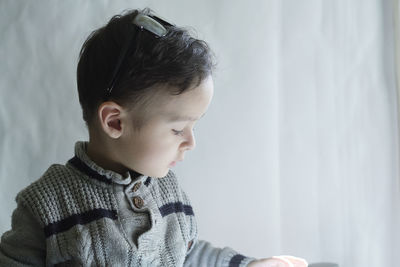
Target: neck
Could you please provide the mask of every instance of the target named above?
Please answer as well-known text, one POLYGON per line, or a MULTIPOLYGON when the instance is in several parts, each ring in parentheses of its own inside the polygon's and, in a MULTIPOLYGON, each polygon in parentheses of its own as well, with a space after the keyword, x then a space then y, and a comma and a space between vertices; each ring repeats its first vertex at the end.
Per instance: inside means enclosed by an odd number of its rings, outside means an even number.
POLYGON ((86 152, 90 159, 94 162, 99 166, 106 170, 111 170, 120 174, 124 176, 128 170, 128 169, 112 159, 112 154, 107 148, 106 142, 102 142, 101 144, 91 139, 90 139, 87 147, 87 151, 86 152))

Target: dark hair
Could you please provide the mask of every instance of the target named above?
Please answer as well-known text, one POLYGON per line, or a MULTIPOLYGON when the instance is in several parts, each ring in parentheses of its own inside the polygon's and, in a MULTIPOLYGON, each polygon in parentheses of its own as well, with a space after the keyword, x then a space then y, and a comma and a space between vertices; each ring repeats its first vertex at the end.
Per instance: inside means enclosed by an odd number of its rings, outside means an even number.
POLYGON ((92 32, 81 47, 77 69, 77 83, 79 98, 83 113, 83 118, 88 129, 95 118, 99 105, 105 101, 111 100, 135 113, 134 124, 134 129, 139 131, 148 119, 145 111, 149 108, 154 93, 167 85, 178 90, 168 91, 172 95, 179 95, 193 86, 198 86, 204 78, 210 75, 215 67, 214 56, 206 42, 192 37, 188 29, 175 26, 166 27, 168 31, 166 36, 158 38, 146 31, 142 31, 131 23, 134 17, 139 13, 147 15, 152 14, 152 9, 146 8, 142 10, 129 10, 122 14, 113 16, 106 25, 92 32), (106 91, 111 79, 123 46, 127 41, 132 34, 135 50, 128 52, 121 66, 120 73, 110 96, 106 97, 106 91))

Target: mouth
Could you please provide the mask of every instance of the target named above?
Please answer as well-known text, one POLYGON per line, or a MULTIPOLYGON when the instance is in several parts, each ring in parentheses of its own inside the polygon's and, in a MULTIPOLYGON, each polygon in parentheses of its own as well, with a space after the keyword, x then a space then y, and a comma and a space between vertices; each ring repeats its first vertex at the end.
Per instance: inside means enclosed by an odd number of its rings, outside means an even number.
POLYGON ((169 166, 171 166, 171 167, 176 165, 178 162, 182 162, 184 159, 185 158, 180 158, 182 159, 179 159, 175 161, 171 162, 169 166))
POLYGON ((176 162, 174 161, 172 162, 171 162, 169 166, 175 166, 176 164, 176 162))

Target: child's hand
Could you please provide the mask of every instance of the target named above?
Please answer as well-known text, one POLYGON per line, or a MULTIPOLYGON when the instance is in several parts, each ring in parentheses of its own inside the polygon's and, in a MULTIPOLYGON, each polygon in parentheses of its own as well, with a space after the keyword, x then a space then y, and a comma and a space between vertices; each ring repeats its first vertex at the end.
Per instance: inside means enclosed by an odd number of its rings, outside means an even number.
POLYGON ((256 260, 249 263, 247 267, 307 267, 308 265, 307 261, 304 260, 304 259, 291 256, 274 256, 274 257, 263 259, 256 260))

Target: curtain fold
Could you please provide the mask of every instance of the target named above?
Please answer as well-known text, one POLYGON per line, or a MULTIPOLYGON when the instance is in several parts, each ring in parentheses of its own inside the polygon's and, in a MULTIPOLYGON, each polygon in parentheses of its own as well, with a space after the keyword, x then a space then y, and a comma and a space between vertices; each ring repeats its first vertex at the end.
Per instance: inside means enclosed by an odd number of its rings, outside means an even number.
POLYGON ((304 1, 284 0, 280 12, 281 35, 280 39, 279 100, 280 135, 279 154, 281 229, 282 250, 289 254, 293 253, 305 256, 313 262, 318 261, 338 262, 340 267, 387 266, 399 266, 394 253, 400 249, 398 242, 399 191, 398 187, 399 175, 398 168, 399 140, 396 77, 394 66, 393 2, 389 1, 304 1))

